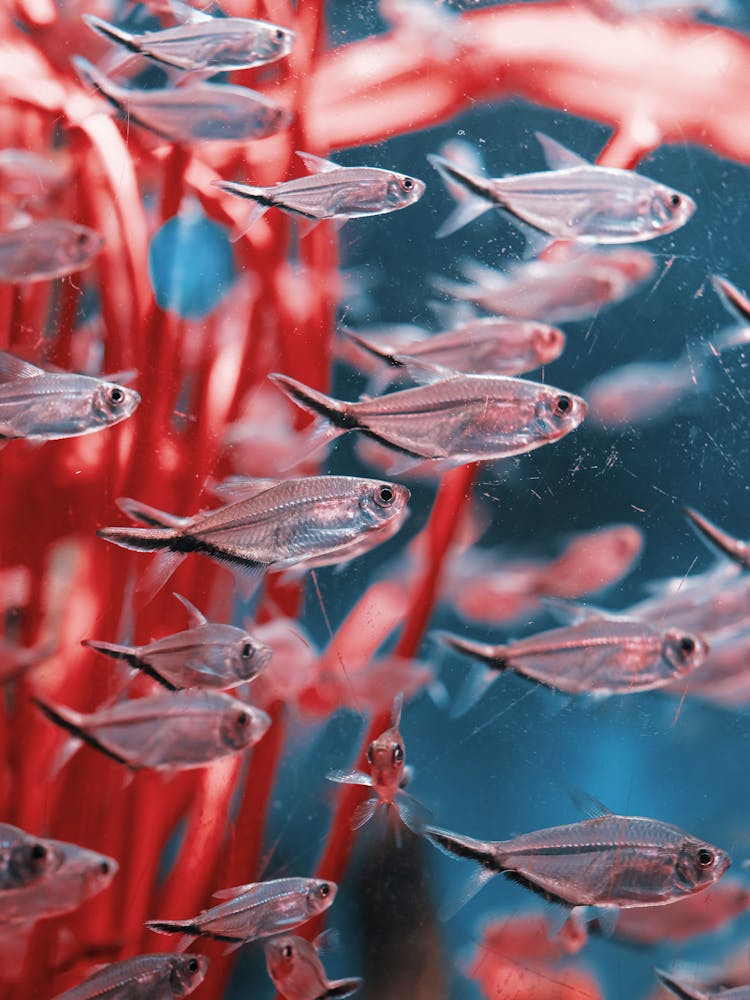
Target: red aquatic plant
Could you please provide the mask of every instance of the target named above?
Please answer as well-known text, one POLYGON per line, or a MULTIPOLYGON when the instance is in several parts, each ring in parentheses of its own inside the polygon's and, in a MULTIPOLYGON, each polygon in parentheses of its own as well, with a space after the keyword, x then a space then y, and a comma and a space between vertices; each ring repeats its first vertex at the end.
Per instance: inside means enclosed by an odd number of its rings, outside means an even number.
MULTIPOLYGON (((108 432, 33 448, 14 441, 0 453, 0 605, 8 633, 24 645, 54 651, 9 686, 0 707, 0 818, 35 832, 81 843, 118 858, 121 872, 110 889, 67 918, 37 923, 27 940, 9 943, 18 961, 0 964, 4 997, 48 997, 82 978, 92 964, 171 945, 143 930, 147 918, 198 912, 215 888, 251 881, 260 874, 265 822, 291 715, 298 710, 323 719, 356 692, 355 704, 371 714, 361 751, 387 726, 393 694, 422 684, 428 674, 406 666, 416 655, 438 592, 443 565, 473 487, 473 467, 451 471, 441 481, 424 535, 417 575, 406 585, 395 578, 371 584, 343 622, 331 621, 332 640, 321 656, 288 654, 298 673, 292 686, 258 688, 274 723, 245 766, 236 759, 170 779, 141 772, 130 782, 116 764, 86 749, 58 774, 53 768, 63 738, 36 712, 32 694, 87 710, 118 694, 117 673, 79 645, 90 636, 117 637, 133 623, 136 642, 182 628, 181 609, 166 591, 133 615, 133 579, 142 573, 142 557, 106 546, 94 537, 97 526, 117 522, 116 497, 131 496, 186 515, 210 504, 206 482, 235 470, 271 476, 282 468, 281 449, 269 444, 266 468, 234 467, 225 446, 227 429, 253 410, 253 396, 274 369, 326 390, 331 366, 334 317, 342 286, 335 233, 325 224, 299 243, 295 268, 289 262, 293 227, 282 213, 269 213, 234 246, 241 277, 205 321, 185 320, 155 303, 147 270, 148 238, 193 195, 217 222, 241 226, 243 209, 211 185, 219 177, 273 184, 300 169, 292 151, 302 149, 323 155, 444 122, 473 103, 516 95, 608 124, 614 132, 600 162, 630 168, 661 143, 688 140, 749 164, 750 40, 716 26, 644 18, 612 23, 570 3, 514 4, 465 12, 453 59, 394 31, 332 49, 327 47, 323 0, 232 0, 222 6, 237 16, 263 16, 296 29, 297 41, 289 61, 263 73, 236 73, 235 81, 274 91, 296 116, 288 132, 256 143, 169 147, 111 118, 74 76, 68 57, 103 53, 103 44, 80 22, 81 10, 109 15, 108 3, 8 0, 0 9, 0 146, 44 151, 58 145, 69 180, 54 196, 54 213, 90 226, 105 236, 106 247, 88 272, 52 283, 0 287, 0 346, 51 365, 81 368, 100 342, 103 372, 135 369, 143 404, 132 419, 108 432), (75 327, 79 304, 89 288, 97 292, 102 314, 94 329, 75 327), (371 658, 397 628, 396 660, 373 683, 371 658), (166 876, 159 868, 164 846, 183 822, 179 849, 166 876), (354 685, 341 683, 339 669, 351 666, 354 685)), ((234 584, 227 571, 198 559, 185 561, 173 584, 214 618, 230 619, 234 584)), ((350 820, 364 790, 340 787, 317 869, 326 879, 343 879, 352 845, 350 820)), ((303 602, 300 584, 267 578, 256 618, 260 627, 297 619, 303 602)), ((216 957, 196 997, 222 997, 231 961, 216 957)), ((279 434, 292 442, 307 418, 292 408, 280 410, 279 434)))

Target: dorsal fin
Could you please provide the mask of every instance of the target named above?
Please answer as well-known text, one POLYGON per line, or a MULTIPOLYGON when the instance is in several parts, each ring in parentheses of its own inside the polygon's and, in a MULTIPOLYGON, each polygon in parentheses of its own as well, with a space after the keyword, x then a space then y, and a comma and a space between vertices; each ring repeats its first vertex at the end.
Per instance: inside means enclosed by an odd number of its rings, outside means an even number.
POLYGON ((212 486, 212 492, 228 501, 235 502, 253 498, 278 485, 284 480, 277 479, 236 476, 231 476, 212 486))
POLYGON ((212 894, 212 898, 227 900, 232 900, 248 892, 257 887, 261 883, 250 883, 242 885, 227 888, 217 891, 212 894))
POLYGON ((188 613, 189 624, 191 628, 195 628, 207 624, 207 620, 204 614, 187 599, 183 596, 173 591, 173 596, 184 606, 188 613))
POLYGON ((588 161, 562 144, 541 132, 536 131, 535 135, 541 146, 547 165, 553 170, 558 170, 591 165, 588 161))
POLYGON ((303 161, 308 170, 313 173, 324 173, 342 169, 340 165, 328 159, 313 154, 298 150, 296 153, 303 161))
POLYGON ((38 377, 44 374, 43 370, 7 352, 0 352, 0 383, 12 381, 17 379, 38 377))
POLYGON ((591 819, 595 819, 614 815, 611 811, 598 800, 581 789, 573 787, 569 787, 568 792, 574 804, 587 816, 591 819))
POLYGON ((400 724, 403 705, 403 692, 399 692, 394 699, 391 716, 391 727, 398 730, 400 724))

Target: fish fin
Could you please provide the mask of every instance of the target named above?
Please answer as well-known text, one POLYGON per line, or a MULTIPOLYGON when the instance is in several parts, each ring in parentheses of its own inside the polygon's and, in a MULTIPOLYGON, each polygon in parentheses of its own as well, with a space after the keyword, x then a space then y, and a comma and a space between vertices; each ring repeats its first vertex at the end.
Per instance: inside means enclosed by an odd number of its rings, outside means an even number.
POLYGON ((99 34, 133 52, 139 52, 140 48, 134 39, 133 35, 92 14, 82 14, 83 19, 90 28, 99 34))
POLYGON ((223 950, 222 955, 227 956, 233 953, 245 945, 248 942, 244 940, 240 940, 231 943, 223 950))
POLYGON ((454 377, 457 373, 453 370, 441 365, 398 353, 394 353, 393 357, 396 363, 402 366, 413 381, 419 384, 428 384, 454 377))
POLYGON ((144 605, 149 604, 177 569, 185 557, 185 553, 176 552, 166 549, 157 553, 136 588, 136 592, 142 600, 144 605))
POLYGON ((452 302, 444 302, 435 300, 428 301, 428 307, 435 317, 441 328, 446 330, 470 321, 477 317, 477 309, 468 301, 452 302))
MULTIPOLYGON (((702 1000, 707 996, 698 986, 694 986, 693 983, 685 983, 669 974, 655 968, 654 973, 663 985, 681 1000, 702 1000)), ((720 997, 721 991, 715 996, 720 997)))
POLYGON ((402 362, 396 360, 391 350, 386 347, 381 347, 362 337, 344 326, 339 326, 340 333, 362 350, 375 357, 386 362, 394 367, 398 368, 402 367, 402 362))
POLYGON ((338 931, 332 928, 328 928, 317 935, 312 942, 314 949, 319 952, 330 950, 337 950, 340 946, 340 936, 338 931))
POLYGON ((590 819, 595 819, 613 816, 613 812, 597 799, 581 789, 572 786, 568 786, 567 790, 570 797, 573 802, 580 811, 590 819))
MULTIPOLYGON (((419 475, 425 472, 432 472, 439 473, 439 462, 435 459, 394 451, 393 456, 384 467, 388 475, 414 474, 419 475)), ((394 450, 384 441, 378 441, 391 450, 394 450)))
POLYGON ((593 605, 588 605, 568 599, 549 596, 539 597, 540 602, 548 612, 560 622, 566 624, 577 624, 585 621, 596 620, 627 620, 627 616, 617 615, 593 605))
POLYGON ((585 909, 585 907, 573 907, 563 902, 561 902, 553 907, 547 922, 548 926, 548 936, 550 940, 556 938, 573 914, 577 912, 585 909))
POLYGON ((222 889, 212 893, 212 898, 229 900, 234 899, 257 887, 260 883, 249 883, 241 885, 222 889))
POLYGON ((122 371, 103 374, 100 376, 101 380, 110 383, 116 383, 120 385, 129 385, 139 376, 139 369, 128 369, 122 371))
POLYGON ((451 235, 488 211, 494 206, 489 201, 471 196, 458 205, 441 225, 435 233, 435 238, 441 239, 451 235))
POLYGON ((243 564, 238 566, 234 575, 235 584, 239 594, 244 602, 248 602, 253 596, 260 584, 267 567, 264 565, 247 565, 243 564))
POLYGON ((98 750, 118 763, 128 766, 130 762, 104 745, 91 734, 82 727, 84 716, 74 710, 60 706, 53 706, 36 697, 31 697, 34 703, 50 721, 69 732, 75 737, 98 750))
POLYGON ((427 808, 415 798, 403 790, 398 790, 393 801, 403 822, 415 835, 421 835, 426 825, 433 817, 427 808))
POLYGON ((329 772, 326 776, 328 780, 339 783, 372 786, 372 777, 358 770, 343 771, 337 770, 329 772))
POLYGON ((428 154, 427 158, 430 163, 440 174, 449 191, 454 192, 456 184, 460 185, 465 189, 466 193, 453 212, 440 227, 436 233, 436 238, 442 238, 451 234, 492 208, 494 204, 490 197, 482 197, 471 190, 485 181, 482 177, 464 169, 452 161, 434 154, 428 154))
POLYGON ((85 647, 90 648, 102 654, 116 659, 125 660, 135 667, 137 666, 137 655, 134 647, 95 640, 82 640, 81 645, 85 647))
POLYGON ((352 978, 330 981, 327 986, 326 992, 315 1000, 335 1000, 349 996, 355 992, 361 987, 363 980, 357 977, 352 978))
POLYGON ((313 154, 297 150, 296 155, 300 157, 309 171, 312 173, 325 173, 342 169, 341 165, 330 160, 313 154))
POLYGON ((495 872, 485 868, 481 868, 473 874, 456 897, 441 906, 439 913, 440 920, 446 922, 454 916, 495 876, 495 872))
POLYGON ((184 606, 188 613, 189 627, 194 628, 207 624, 207 619, 204 614, 187 599, 183 596, 173 591, 173 596, 184 606))
POLYGON ((296 215, 294 216, 297 226, 298 239, 303 239, 311 233, 319 224, 323 220, 315 217, 300 215, 296 215))
POLYGON ((711 548, 716 550, 744 568, 750 568, 750 547, 748 543, 734 537, 724 531, 697 511, 685 505, 682 511, 696 529, 701 539, 711 548))
POLYGON ((435 678, 427 685, 425 690, 435 706, 439 709, 445 710, 450 705, 450 697, 447 689, 444 683, 440 680, 435 678))
POLYGON ((356 426, 356 422, 352 418, 347 419, 346 404, 307 386, 293 378, 279 373, 272 373, 267 377, 301 407, 323 418, 329 423, 340 433, 356 426))
MULTIPOLYGON (((145 926, 149 929, 160 934, 168 934, 179 933, 185 931, 196 931, 199 929, 190 921, 146 921, 145 926)), ((191 940, 195 940, 194 936, 191 940)))
POLYGON ((253 498, 280 484, 284 480, 278 479, 266 479, 251 477, 231 476, 212 486, 212 492, 224 499, 234 502, 253 498))
POLYGON ((495 856, 493 844, 477 840, 473 838, 453 833, 449 831, 429 825, 425 827, 423 833, 434 845, 447 854, 464 858, 475 861, 495 874, 502 869, 495 856))
POLYGON ((399 728, 402 713, 404 697, 403 690, 395 696, 392 708, 391 717, 391 727, 397 729, 399 728))
POLYGON ((454 719, 461 718, 480 701, 485 693, 497 678, 496 672, 476 665, 469 673, 455 700, 451 704, 450 717, 454 719))
POLYGON ((590 162, 558 141, 539 131, 535 131, 535 135, 542 149, 545 160, 550 169, 555 170, 584 166, 591 166, 590 162))
POLYGON ((359 829, 372 819, 381 801, 376 795, 366 800, 358 805, 352 814, 350 826, 353 831, 359 829))
POLYGON ((619 907, 596 907, 595 910, 597 925, 602 936, 609 938, 615 933, 617 923, 619 916, 619 907))
POLYGON ((247 234, 254 225, 268 210, 270 206, 256 203, 243 219, 234 226, 230 234, 230 242, 234 244, 247 234))
POLYGON ((711 279, 714 289, 719 295, 725 308, 735 317, 746 323, 750 322, 750 300, 735 286, 724 277, 714 274, 711 279))
POLYGON ((412 765, 405 765, 402 772, 402 775, 399 787, 402 791, 414 780, 415 770, 412 765))
POLYGON ((129 498, 118 498, 116 502, 120 510, 133 521, 153 527, 178 529, 188 524, 192 518, 175 516, 136 500, 129 498))
POLYGON ((83 83, 93 88, 114 104, 119 107, 119 95, 122 89, 110 79, 88 60, 80 56, 73 56, 71 61, 79 77, 83 83))
POLYGON ((2 351, 0 354, 0 383, 22 379, 38 377, 44 374, 44 370, 25 361, 7 352, 2 351))
POLYGON ((507 668, 504 657, 507 647, 500 645, 495 645, 467 640, 448 632, 440 631, 431 633, 444 643, 460 653, 479 659, 491 666, 493 670, 501 671, 507 668))
POLYGON ((60 748, 53 761, 48 773, 50 781, 54 781, 67 764, 81 748, 83 741, 77 737, 71 736, 60 748))

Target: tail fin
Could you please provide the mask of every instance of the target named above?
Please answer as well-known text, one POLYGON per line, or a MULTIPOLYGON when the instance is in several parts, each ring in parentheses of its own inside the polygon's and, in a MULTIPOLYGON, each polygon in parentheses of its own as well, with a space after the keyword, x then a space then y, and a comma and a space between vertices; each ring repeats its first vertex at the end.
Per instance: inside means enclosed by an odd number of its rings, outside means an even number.
POLYGON ((97 531, 97 536, 124 548, 137 551, 156 551, 160 549, 167 548, 176 535, 174 529, 129 528, 125 527, 105 527, 97 531))
POLYGON ((750 300, 735 286, 731 282, 719 275, 713 275, 711 280, 714 288, 719 295, 728 311, 742 322, 746 323, 750 322, 750 300))
POLYGON ((436 846, 445 853, 472 860, 495 872, 503 870, 499 864, 492 844, 452 833, 443 829, 428 825, 423 828, 424 835, 436 846))
POLYGON ((329 982, 326 991, 320 1000, 333 1000, 350 996, 360 988, 363 982, 361 978, 352 977, 352 978, 338 980, 329 982))
POLYGON ((655 969, 655 974, 663 985, 675 995, 682 1000, 704 1000, 706 994, 699 986, 685 983, 674 978, 661 970, 655 969))
POLYGON ((128 498, 118 498, 117 503, 118 507, 132 520, 150 527, 179 529, 188 524, 193 519, 185 517, 179 517, 165 512, 141 502, 128 498))
POLYGON ((438 637, 447 645, 457 651, 481 660, 489 665, 495 670, 500 671, 505 670, 508 666, 504 655, 507 647, 476 642, 462 638, 446 632, 440 632, 438 637))
POLYGON ((133 35, 92 14, 83 14, 83 19, 87 24, 91 28, 98 33, 133 52, 140 52, 139 46, 136 42, 133 35))
POLYGON ((200 930, 195 924, 190 921, 148 921, 144 924, 149 929, 161 934, 185 933, 192 935, 200 935, 200 930))
POLYGON ((339 331, 348 339, 358 347, 364 351, 397 368, 404 368, 403 362, 399 361, 392 351, 392 349, 381 347, 361 337, 345 327, 341 326, 339 331))
POLYGON ((87 730, 83 728, 84 716, 72 709, 49 705, 40 699, 32 697, 34 703, 50 721, 69 732, 75 737, 98 750, 118 763, 128 765, 128 761, 123 757, 117 754, 99 741, 87 730))
POLYGON ((93 640, 82 640, 81 645, 93 649, 98 652, 116 659, 122 659, 134 666, 138 666, 138 658, 133 647, 131 647, 93 640))
POLYGON ((347 404, 326 395, 282 374, 272 373, 268 377, 300 406, 312 412, 318 417, 313 436, 308 445, 308 452, 314 451, 321 444, 330 442, 347 431, 357 427, 358 423, 350 412, 347 404))
POLYGON ((119 95, 122 90, 94 65, 83 57, 74 56, 72 62, 81 80, 99 92, 119 109, 120 105, 119 95))
POLYGON ((697 511, 689 507, 683 507, 683 513, 692 523, 699 533, 708 544, 739 565, 744 569, 750 569, 750 545, 732 536, 718 527, 697 511))
POLYGON ((236 223, 231 234, 231 242, 235 242, 247 233, 250 229, 265 213, 273 204, 266 189, 258 187, 220 180, 213 180, 212 185, 227 193, 240 198, 254 200, 255 204, 245 219, 236 223))
POLYGON ((436 232, 436 238, 442 238, 455 232, 493 207, 493 203, 486 190, 483 178, 461 168, 451 161, 435 154, 428 154, 428 160, 440 174, 451 193, 457 184, 467 191, 467 195, 457 206, 454 211, 436 232))

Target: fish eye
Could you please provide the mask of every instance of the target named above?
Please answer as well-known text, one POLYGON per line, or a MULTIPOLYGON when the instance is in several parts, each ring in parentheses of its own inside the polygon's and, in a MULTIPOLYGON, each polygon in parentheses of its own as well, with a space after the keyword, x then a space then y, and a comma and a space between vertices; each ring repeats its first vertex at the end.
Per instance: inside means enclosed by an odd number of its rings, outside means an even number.
POLYGON ((237 714, 236 721, 238 726, 243 727, 247 725, 249 721, 249 717, 247 713, 242 711, 237 714))
POLYGON ((285 35, 284 31, 278 27, 274 35, 275 41, 279 43, 283 42, 285 35))
POLYGON ((83 247, 87 245, 89 240, 88 233, 84 231, 76 233, 76 243, 79 247, 83 247))
POLYGON ((695 652, 696 646, 695 640, 690 636, 682 636, 679 642, 679 647, 681 652, 686 655, 689 655, 695 652))
POLYGON ((673 193, 670 198, 670 202, 673 208, 677 208, 681 203, 681 198, 679 194, 673 193))
POLYGON ((712 851, 707 848, 701 848, 697 852, 696 859, 700 868, 707 869, 713 865, 715 858, 713 851, 712 851))
POLYGON ((199 964, 197 959, 193 958, 187 962, 187 968, 190 973, 194 973, 198 972, 199 968, 199 964))
POLYGON ((324 883, 319 886, 317 891, 319 896, 324 899, 330 894, 331 888, 328 883, 324 883))
POLYGON ((374 500, 378 506, 386 508, 391 506, 395 498, 395 494, 393 490, 390 486, 381 486, 375 491, 374 500))
POLYGON ((368 747, 366 757, 369 764, 373 764, 374 743, 371 743, 368 747))
POLYGON ((552 400, 551 407, 552 412, 555 416, 562 417, 569 413, 572 408, 572 399, 566 395, 561 395, 552 400))
POLYGON ((102 875, 107 875, 110 871, 110 866, 108 862, 104 861, 98 865, 99 870, 102 875))
POLYGON ((293 953, 293 949, 291 945, 287 944, 281 948, 281 954, 283 958, 288 959, 292 957, 293 953))
POLYGON ((35 843, 31 850, 31 855, 32 859, 36 860, 40 860, 46 857, 47 853, 46 847, 40 843, 35 843))
POLYGON ((394 764, 399 764, 403 762, 404 758, 404 751, 401 745, 395 744, 393 748, 392 757, 394 764))
POLYGON ((409 191, 413 190, 414 186, 414 180, 409 177, 402 177, 400 181, 401 186, 404 191, 409 191))
POLYGON ((118 405, 124 401, 125 397, 125 392, 119 387, 115 386, 110 389, 108 394, 110 402, 115 405, 118 405))
POLYGON ((248 640, 243 646, 241 654, 244 659, 249 659, 253 654, 253 648, 252 644, 248 640))

